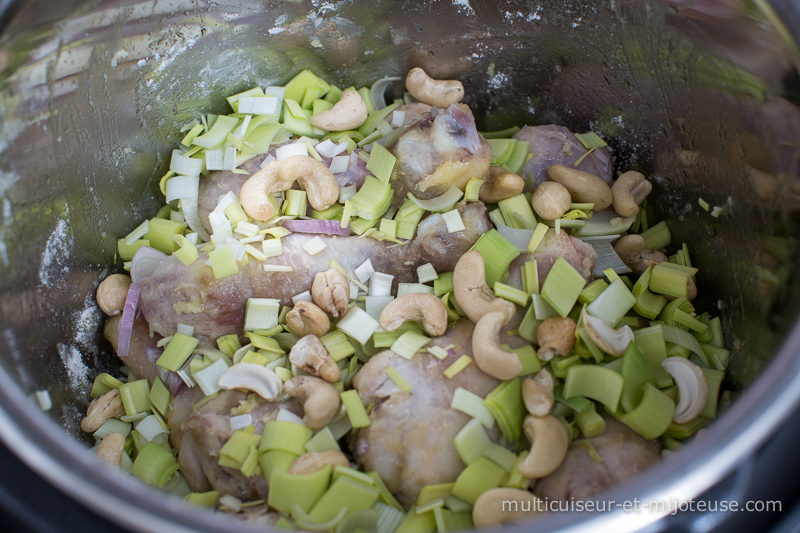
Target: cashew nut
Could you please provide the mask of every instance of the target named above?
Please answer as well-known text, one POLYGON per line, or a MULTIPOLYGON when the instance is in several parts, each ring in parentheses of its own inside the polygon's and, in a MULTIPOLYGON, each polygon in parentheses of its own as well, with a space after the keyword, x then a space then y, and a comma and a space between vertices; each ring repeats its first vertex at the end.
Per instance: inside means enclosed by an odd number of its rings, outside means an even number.
POLYGON ((348 467, 350 464, 345 455, 340 450, 330 450, 322 452, 309 452, 302 455, 297 458, 288 469, 288 473, 301 475, 308 474, 318 471, 329 465, 333 466, 340 465, 348 467))
POLYGON ((353 130, 359 127, 366 121, 368 114, 367 106, 358 92, 352 89, 348 89, 342 92, 340 99, 331 109, 317 114, 311 117, 310 121, 313 126, 320 129, 328 131, 342 131, 353 130))
POLYGON ((594 211, 600 211, 610 206, 613 201, 613 196, 610 188, 607 183, 597 176, 593 174, 557 164, 549 167, 547 172, 551 180, 559 183, 568 189, 573 201, 583 203, 594 203, 594 211))
POLYGON ((526 378, 522 383, 522 392, 523 400, 529 413, 532 415, 540 417, 545 416, 550 413, 554 403, 554 384, 552 375, 544 368, 532 378, 526 378))
POLYGON ((552 317, 543 321, 539 326, 537 330, 537 341, 539 348, 537 355, 540 360, 546 362, 552 360, 555 355, 566 355, 574 347, 576 324, 571 318, 552 317))
POLYGON ((532 445, 528 455, 518 468, 519 472, 525 477, 532 479, 542 478, 554 472, 560 465, 564 459, 568 450, 570 439, 566 428, 558 419, 550 415, 539 417, 528 415, 524 420, 523 429, 532 445))
POLYGON ((427 293, 410 293, 392 300, 383 310, 380 315, 380 326, 387 331, 394 331, 407 321, 412 321, 421 323, 426 332, 432 336, 440 336, 444 334, 447 328, 447 309, 440 299, 433 294, 427 293))
POLYGON ((679 400, 674 410, 673 421, 678 424, 685 424, 695 419, 703 410, 707 401, 708 391, 706 379, 700 367, 687 359, 677 356, 665 358, 661 363, 662 367, 674 380, 678 389, 678 396, 679 400))
POLYGON ((86 416, 81 422, 81 429, 86 432, 93 432, 100 428, 108 419, 121 417, 126 414, 121 398, 119 389, 115 388, 94 399, 88 407, 86 416))
POLYGON ((123 310, 129 288, 132 282, 131 277, 121 274, 114 274, 104 279, 100 284, 96 292, 96 300, 99 306, 104 313, 109 316, 120 314, 123 310))
POLYGON ((660 262, 668 260, 667 256, 661 252, 654 250, 645 250, 645 239, 640 235, 627 235, 615 241, 614 250, 623 262, 631 269, 634 274, 640 275, 650 266, 654 266, 660 262))
POLYGON ((476 364, 487 374, 501 380, 509 380, 521 374, 522 365, 517 354, 503 350, 499 345, 499 338, 500 330, 510 321, 510 317, 505 311, 493 311, 483 315, 477 322, 473 331, 472 340, 473 353, 476 364))
POLYGON ((228 368, 219 378, 217 384, 218 387, 225 390, 236 389, 244 389, 255 393, 268 401, 273 401, 278 398, 283 387, 283 381, 271 370, 262 365, 253 363, 241 362, 228 368))
POLYGON ((451 104, 460 102, 464 96, 464 91, 462 83, 456 80, 435 80, 429 77, 422 68, 416 67, 410 70, 406 79, 406 87, 413 97, 419 101, 440 108, 445 108, 451 104))
POLYGON ((628 171, 619 176, 612 186, 611 189, 613 197, 613 206, 615 210, 620 216, 625 217, 635 216, 639 211, 639 205, 649 194, 652 190, 652 184, 647 180, 643 174, 635 171, 628 171))
POLYGON ((628 324, 618 329, 612 328, 601 319, 591 316, 583 309, 582 314, 581 321, 585 331, 589 337, 601 350, 610 355, 619 357, 623 355, 629 345, 634 339, 633 331, 628 324))
POLYGON ((453 276, 454 294, 457 303, 472 322, 477 323, 483 315, 490 312, 499 311, 509 315, 509 321, 515 312, 514 304, 505 300, 496 297, 486 283, 484 261, 482 255, 476 250, 472 250, 463 255, 458 261, 455 267, 453 276))
POLYGON ((321 377, 326 381, 333 383, 339 379, 340 375, 340 370, 338 366, 331 356, 322 342, 317 336, 311 335, 307 335, 302 338, 292 347, 289 357, 290 362, 308 374, 321 377))
POLYGON ((327 314, 319 306, 307 301, 302 300, 297 302, 292 310, 287 313, 286 318, 287 325, 292 332, 299 337, 303 337, 307 335, 313 335, 320 337, 326 333, 330 327, 330 321, 327 314))
POLYGON ((329 383, 319 378, 308 376, 297 376, 283 383, 283 391, 303 403, 305 414, 303 421, 306 426, 312 429, 320 429, 328 424, 338 410, 340 399, 337 389, 329 383))
POLYGON ((316 274, 312 284, 312 298, 317 305, 333 317, 339 317, 343 315, 347 312, 350 295, 350 287, 347 278, 339 271, 332 268, 327 271, 316 274))
POLYGON ((332 172, 322 163, 308 156, 295 155, 283 161, 273 161, 251 176, 242 186, 240 193, 240 200, 245 213, 256 221, 265 222, 275 215, 275 207, 271 194, 289 189, 295 181, 301 181, 307 193, 309 203, 317 210, 325 210, 339 200, 339 186, 332 172))
POLYGON ((507 199, 522 193, 525 183, 524 179, 501 166, 491 166, 484 177, 484 182, 481 186, 479 193, 479 199, 485 203, 496 203, 502 200, 507 199))
POLYGON ((532 207, 541 218, 549 221, 553 221, 562 217, 569 209, 571 201, 571 196, 566 187, 555 181, 547 181, 540 184, 533 193, 532 200, 532 207))
POLYGON ((476 529, 494 528, 507 523, 520 523, 528 520, 541 510, 541 504, 539 498, 530 492, 521 489, 511 488, 495 488, 482 493, 475 502, 472 512, 473 522, 476 529))
POLYGON ((126 438, 122 433, 115 432, 104 437, 96 449, 96 456, 102 461, 112 466, 119 466, 121 462, 121 458, 125 443, 126 438))

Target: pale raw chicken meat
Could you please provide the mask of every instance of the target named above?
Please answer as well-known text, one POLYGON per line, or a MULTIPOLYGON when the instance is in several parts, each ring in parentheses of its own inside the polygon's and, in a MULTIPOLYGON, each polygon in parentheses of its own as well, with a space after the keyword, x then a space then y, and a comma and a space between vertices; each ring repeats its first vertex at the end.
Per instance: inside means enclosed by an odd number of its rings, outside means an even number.
POLYGON ((533 491, 538 497, 556 501, 574 501, 588 499, 612 487, 617 486, 658 462, 661 457, 661 446, 658 440, 646 440, 628 427, 610 417, 605 417, 606 429, 602 435, 588 439, 580 439, 573 442, 561 466, 553 473, 537 482, 533 491), (593 446, 602 460, 596 463, 589 454, 586 442, 593 446))
POLYGON ((541 285, 558 257, 562 257, 569 264, 588 282, 592 280, 597 254, 592 246, 578 238, 573 237, 562 231, 557 236, 554 229, 548 229, 542 242, 537 250, 530 255, 537 261, 538 278, 541 285))
POLYGON ((465 104, 452 104, 445 110, 433 108, 419 116, 398 139, 391 151, 397 158, 391 177, 396 202, 405 199, 409 192, 421 199, 429 199, 442 195, 453 186, 463 190, 470 178, 482 178, 489 169, 491 157, 490 146, 477 131, 472 113, 465 104))
MULTIPOLYGON (((500 382, 481 371, 474 362, 449 380, 441 373, 463 354, 472 356, 472 323, 465 318, 449 328, 443 336, 434 338, 431 345, 445 347, 451 343, 455 345, 448 357, 441 361, 426 352, 418 353, 410 361, 389 350, 380 353, 371 358, 355 377, 353 383, 365 405, 376 404, 370 414, 371 425, 359 431, 355 446, 355 459, 364 466, 366 471, 375 470, 402 505, 408 508, 415 503, 421 488, 426 485, 454 482, 464 467, 452 440, 470 419, 467 415, 450 408, 455 388, 462 387, 484 398, 500 382), (385 373, 387 366, 393 366, 413 387, 405 394, 385 373)), ((516 347, 526 343, 518 337, 504 337, 500 340, 516 347)), ((495 425, 488 433, 494 441, 500 433, 495 425)))
POLYGON ((207 254, 200 252, 197 260, 187 267, 172 255, 164 260, 154 273, 143 281, 139 307, 153 330, 164 336, 173 335, 179 322, 194 326, 196 334, 212 340, 224 334, 242 333, 245 305, 250 297, 277 298, 285 305, 290 303, 292 296, 309 290, 315 274, 330 269, 329 261, 335 259, 350 273, 369 258, 377 271, 394 274, 394 283, 417 281, 417 266, 431 262, 438 272, 451 272, 460 256, 467 251, 490 226, 485 207, 482 203, 470 203, 459 207, 466 230, 449 234, 440 215, 431 215, 419 224, 416 237, 404 245, 369 238, 326 236, 320 237, 328 246, 321 252, 312 256, 301 246, 316 236, 296 233, 283 238, 283 255, 267 259, 265 263, 292 266, 294 272, 265 272, 262 267, 264 263, 251 258, 247 264, 239 266, 239 273, 216 281, 211 267, 206 265, 207 254))
MULTIPOLYGON (((531 141, 530 152, 532 156, 526 163, 519 175, 526 181, 525 192, 533 191, 541 183, 548 180, 547 170, 551 165, 558 164, 572 168, 575 162, 588 151, 567 127, 552 125, 542 126, 525 126, 512 136, 516 139, 522 141, 531 141)), ((574 168, 594 174, 611 184, 613 167, 607 147, 595 149, 574 168)))

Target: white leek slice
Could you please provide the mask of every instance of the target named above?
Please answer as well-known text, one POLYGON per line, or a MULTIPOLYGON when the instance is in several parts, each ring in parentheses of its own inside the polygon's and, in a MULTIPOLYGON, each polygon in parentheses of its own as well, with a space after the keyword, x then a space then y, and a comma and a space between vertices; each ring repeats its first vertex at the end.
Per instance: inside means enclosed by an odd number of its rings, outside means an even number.
POLYGON ((353 271, 360 282, 367 283, 370 279, 375 270, 372 264, 370 259, 368 259, 353 271))
POLYGON ((239 113, 245 114, 264 115, 276 115, 279 111, 279 99, 274 96, 266 96, 262 97, 241 97, 239 100, 239 113))
POLYGON ((296 142, 294 143, 282 146, 277 149, 275 154, 278 161, 283 161, 293 156, 298 155, 309 156, 307 143, 301 142, 296 142))
POLYGON ((337 156, 343 152, 347 149, 347 142, 342 142, 337 144, 332 142, 329 138, 319 144, 315 147, 319 155, 328 158, 333 158, 337 156))
POLYGON ((440 196, 426 200, 422 200, 418 199, 409 193, 409 197, 419 206, 428 211, 434 212, 448 210, 463 196, 463 192, 453 186, 446 192, 440 196))
POLYGON ((317 254, 324 250, 327 246, 323 240, 318 236, 302 244, 302 247, 312 256, 317 254))
POLYGON ((191 198, 197 198, 199 194, 199 176, 187 176, 179 175, 171 178, 166 185, 166 202, 169 203, 175 200, 191 198))
POLYGON ((370 296, 389 296, 391 293, 392 282, 395 276, 379 272, 374 272, 370 278, 369 293, 370 296))
POLYGON ((275 420, 295 423, 300 425, 304 425, 302 418, 301 418, 287 409, 281 408, 283 409, 279 409, 278 414, 275 420))
POLYGON ((446 226, 449 233, 459 232, 465 230, 465 226, 461 217, 457 209, 454 209, 441 215, 443 220, 445 221, 446 226))
POLYGON ((343 203, 349 200, 356 194, 357 190, 356 185, 349 185, 351 186, 340 187, 339 202, 343 203))
POLYGON ((219 392, 220 388, 217 384, 219 379, 228 369, 228 365, 224 359, 220 359, 207 367, 193 374, 193 378, 206 396, 219 392))
POLYGON ((297 294, 292 297, 292 303, 296 306, 298 302, 303 301, 310 302, 308 303, 313 303, 313 299, 310 292, 308 290, 301 293, 297 294))
POLYGON ((329 168, 332 173, 336 174, 346 172, 349 168, 350 156, 344 155, 340 155, 332 158, 329 168))
POLYGON ((362 344, 366 344, 372 335, 379 327, 378 321, 373 318, 363 310, 357 306, 353 306, 348 311, 339 321, 336 325, 337 328, 356 340, 362 344))
POLYGON ((244 414, 240 415, 234 416, 230 418, 231 431, 236 431, 245 428, 253 423, 253 419, 251 414, 244 414))
POLYGON ((392 116, 391 124, 393 128, 398 128, 404 125, 406 112, 404 111, 394 110, 392 116))
POLYGON ((199 175, 203 168, 203 160, 185 156, 180 150, 173 150, 170 165, 170 170, 180 175, 191 176, 199 176, 199 175))

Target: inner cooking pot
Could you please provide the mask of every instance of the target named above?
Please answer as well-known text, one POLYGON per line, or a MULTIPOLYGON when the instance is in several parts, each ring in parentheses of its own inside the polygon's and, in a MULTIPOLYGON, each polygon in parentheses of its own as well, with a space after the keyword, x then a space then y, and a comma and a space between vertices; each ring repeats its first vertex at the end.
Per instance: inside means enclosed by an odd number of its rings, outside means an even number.
MULTIPOLYGON (((256 85, 281 85, 306 68, 341 86, 362 85, 421 66, 435 77, 461 79, 481 132, 525 124, 557 123, 578 131, 594 130, 610 140, 619 169, 642 169, 656 185, 647 215, 668 220, 674 243, 689 242, 701 289, 697 307, 720 314, 731 359, 725 386, 734 392, 734 402, 698 444, 607 495, 612 500, 689 499, 721 479, 770 436, 799 401, 800 380, 798 352, 796 250, 798 138, 800 121, 794 13, 776 11, 764 0, 629 1, 391 0, 159 2, 112 1, 0 2, 0 194, 2 201, 0 228, 0 438, 45 479, 113 521, 136 530, 244 531, 242 524, 187 507, 133 480, 98 466, 78 425, 87 405, 92 378, 101 371, 116 372, 120 363, 101 336, 102 316, 93 299, 99 281, 122 266, 115 256, 115 242, 156 211, 162 199, 157 187, 182 126, 198 112, 226 112, 224 97, 256 85), (53 406, 41 413, 35 392, 48 391, 53 406), (715 217, 700 204, 723 208, 715 217)), ((536 523, 541 531, 570 527, 629 531, 653 522, 666 512, 625 513, 619 510, 602 514, 553 514, 536 523)))

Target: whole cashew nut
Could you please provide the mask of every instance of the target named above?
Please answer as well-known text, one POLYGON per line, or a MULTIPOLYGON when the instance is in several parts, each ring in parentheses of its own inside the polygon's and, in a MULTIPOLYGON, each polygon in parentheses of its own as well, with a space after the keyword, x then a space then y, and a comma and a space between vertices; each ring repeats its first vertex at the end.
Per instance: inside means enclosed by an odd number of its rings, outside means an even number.
POLYGON ((354 130, 363 124, 366 120, 368 116, 368 112, 366 104, 358 92, 353 89, 348 89, 342 92, 340 99, 331 109, 317 114, 311 117, 310 122, 316 128, 328 131, 341 131, 354 130))
POLYGON ((305 413, 303 421, 306 426, 312 429, 320 429, 328 424, 338 410, 340 399, 337 389, 329 383, 319 378, 308 376, 297 376, 286 381, 283 386, 284 392, 297 399, 303 404, 305 413))
POLYGON ((552 317, 543 321, 539 326, 537 330, 537 342, 539 345, 537 356, 540 360, 546 362, 552 360, 555 355, 566 355, 574 347, 576 324, 571 318, 552 317))
POLYGON ((481 186, 479 193, 479 199, 485 203, 496 203, 502 200, 507 199, 522 193, 525 183, 524 179, 501 166, 491 166, 484 177, 484 182, 481 186))
POLYGON ((299 337, 303 337, 307 335, 313 335, 320 337, 326 333, 330 327, 330 321, 327 314, 318 306, 310 302, 301 300, 297 302, 292 310, 287 313, 286 318, 287 325, 292 332, 299 337))
POLYGON ((104 279, 100 284, 96 292, 96 300, 98 305, 105 314, 109 316, 120 314, 123 310, 128 291, 131 285, 132 281, 130 277, 122 274, 114 274, 104 279))
POLYGON ((493 311, 483 315, 474 327, 472 338, 472 344, 474 359, 479 368, 487 374, 501 380, 508 380, 520 375, 523 367, 517 354, 503 350, 499 345, 499 335, 501 330, 510 320, 509 315, 502 311, 493 311))
POLYGON ((302 455, 297 458, 288 469, 288 473, 301 475, 313 473, 318 471, 329 465, 334 466, 339 465, 349 467, 350 464, 345 455, 340 450, 329 450, 322 452, 309 452, 302 455))
POLYGON ((523 400, 529 413, 540 418, 550 413, 555 400, 553 391, 554 387, 554 383, 552 375, 544 368, 532 378, 526 378, 522 383, 522 392, 523 400))
POLYGON ((427 293, 410 293, 392 300, 383 310, 380 315, 380 326, 387 331, 394 331, 407 321, 412 321, 421 323, 426 332, 432 336, 440 336, 444 334, 447 328, 447 309, 440 299, 433 294, 427 293))
POLYGON ((547 173, 551 180, 559 183, 568 189, 573 201, 583 203, 594 203, 593 211, 600 211, 610 206, 613 201, 613 196, 610 188, 607 183, 597 176, 593 174, 561 165, 556 164, 549 167, 547 173))
POLYGON ((289 357, 290 362, 308 374, 321 377, 326 381, 332 383, 338 380, 340 376, 340 369, 329 353, 320 339, 314 335, 307 335, 302 338, 292 347, 289 357))
POLYGON ((126 438, 123 434, 116 432, 108 435, 102 439, 95 452, 97 457, 102 461, 112 466, 119 466, 121 463, 122 451, 123 453, 126 438))
POLYGON ((673 421, 678 424, 685 424, 695 419, 704 409, 707 401, 708 389, 705 376, 700 367, 687 359, 677 356, 665 358, 661 363, 662 367, 674 380, 678 389, 678 400, 673 416, 673 421))
POLYGON ((119 389, 115 388, 94 399, 88 407, 86 416, 81 422, 81 429, 86 432, 93 432, 100 428, 109 418, 117 418, 126 414, 121 398, 119 389))
POLYGON ((514 304, 500 298, 496 298, 486 283, 484 261, 482 255, 476 250, 472 250, 463 255, 458 261, 455 267, 453 276, 454 294, 457 303, 472 322, 476 323, 488 312, 499 311, 509 315, 509 321, 515 312, 514 304))
POLYGON ((464 91, 462 83, 456 80, 435 80, 429 77, 422 68, 416 67, 410 70, 406 79, 406 87, 413 97, 419 101, 440 108, 446 108, 451 104, 460 102, 464 96, 464 91))
POLYGON ((523 430, 532 444, 530 452, 523 462, 518 467, 519 472, 525 477, 532 479, 537 479, 547 476, 556 470, 564 459, 568 450, 570 439, 566 428, 558 419, 550 415, 539 417, 529 415, 524 419, 523 430))
POLYGON ((475 502, 472 512, 473 522, 476 529, 494 528, 507 523, 520 523, 526 521, 541 511, 541 503, 538 497, 526 490, 511 488, 495 488, 482 493, 475 502))
POLYGON ((533 193, 532 200, 532 207, 541 218, 549 221, 553 221, 562 217, 569 209, 571 202, 571 195, 567 188, 559 183, 554 181, 547 181, 540 184, 533 193))
POLYGON ((623 262, 631 269, 634 274, 640 275, 650 266, 654 266, 660 262, 668 260, 667 256, 661 252, 654 250, 645 250, 645 239, 640 235, 627 235, 615 241, 614 250, 623 262))
POLYGON ((306 189, 309 202, 315 210, 325 210, 339 200, 339 186, 332 172, 322 163, 308 156, 297 155, 288 158, 283 161, 273 161, 251 176, 242 186, 240 193, 240 200, 243 208, 247 215, 257 221, 264 222, 273 217, 275 213, 275 206, 271 197, 273 193, 288 190, 295 181, 300 181, 306 189))
POLYGON ((314 302, 321 308, 333 317, 339 317, 343 315, 347 312, 350 295, 350 287, 347 278, 339 271, 335 269, 329 269, 328 271, 318 273, 314 278, 311 291, 314 302))
POLYGON ((649 194, 652 190, 652 184, 647 180, 643 174, 635 171, 628 171, 619 176, 612 186, 611 189, 613 197, 613 206, 615 210, 620 216, 625 217, 635 216, 639 211, 639 205, 649 194))

